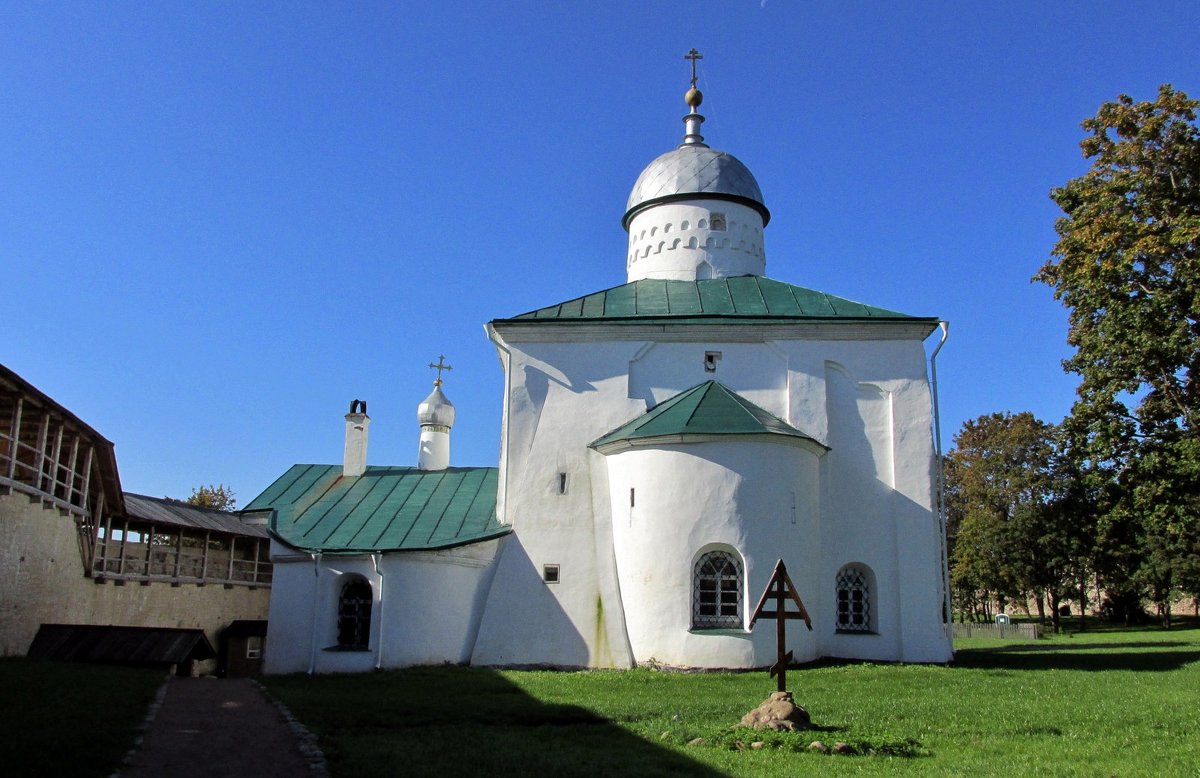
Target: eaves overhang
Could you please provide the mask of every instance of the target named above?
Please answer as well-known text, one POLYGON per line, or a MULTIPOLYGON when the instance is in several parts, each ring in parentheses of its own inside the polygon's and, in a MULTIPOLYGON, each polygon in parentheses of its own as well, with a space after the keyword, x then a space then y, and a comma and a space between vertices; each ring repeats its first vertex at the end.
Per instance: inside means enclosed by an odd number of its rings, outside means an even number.
POLYGON ((625 438, 605 443, 593 443, 588 446, 601 454, 607 456, 637 449, 659 449, 671 446, 708 443, 748 442, 790 445, 806 449, 820 457, 832 449, 811 437, 757 433, 677 433, 675 434, 637 438, 625 438))
POLYGON ((591 342, 601 340, 660 340, 676 342, 708 342, 718 340, 730 342, 757 342, 799 340, 828 340, 923 341, 938 328, 939 319, 884 321, 878 319, 860 320, 821 320, 709 318, 701 320, 662 319, 566 321, 495 320, 486 325, 486 330, 499 334, 508 342, 591 342))
POLYGON ((654 206, 673 202, 699 200, 718 200, 740 204, 750 208, 758 212, 762 218, 764 227, 769 223, 771 216, 769 209, 762 202, 749 197, 719 192, 684 192, 657 197, 643 201, 626 212, 622 219, 622 227, 628 232, 631 221, 640 213, 654 206))

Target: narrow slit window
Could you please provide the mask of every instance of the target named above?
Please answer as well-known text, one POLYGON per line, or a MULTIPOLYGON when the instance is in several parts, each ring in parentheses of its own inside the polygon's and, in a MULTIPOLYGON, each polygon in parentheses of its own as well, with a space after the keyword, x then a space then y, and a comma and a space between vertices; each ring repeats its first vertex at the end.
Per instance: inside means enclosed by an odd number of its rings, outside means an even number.
POLYGON ((567 493, 568 476, 566 472, 559 472, 557 475, 557 494, 562 495, 568 494, 567 493))

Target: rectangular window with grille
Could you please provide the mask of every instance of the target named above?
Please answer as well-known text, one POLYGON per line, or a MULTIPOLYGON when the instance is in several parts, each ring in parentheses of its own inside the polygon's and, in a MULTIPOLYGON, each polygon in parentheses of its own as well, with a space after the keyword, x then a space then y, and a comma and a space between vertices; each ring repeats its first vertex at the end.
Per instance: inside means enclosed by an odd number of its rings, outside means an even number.
POLYGON ((870 587, 866 573, 855 566, 847 566, 840 571, 837 578, 837 598, 836 629, 840 632, 871 632, 870 587))
POLYGON ((714 551, 704 555, 697 561, 694 573, 694 587, 692 625, 694 629, 734 629, 743 627, 742 610, 742 570, 740 561, 732 552, 714 551))

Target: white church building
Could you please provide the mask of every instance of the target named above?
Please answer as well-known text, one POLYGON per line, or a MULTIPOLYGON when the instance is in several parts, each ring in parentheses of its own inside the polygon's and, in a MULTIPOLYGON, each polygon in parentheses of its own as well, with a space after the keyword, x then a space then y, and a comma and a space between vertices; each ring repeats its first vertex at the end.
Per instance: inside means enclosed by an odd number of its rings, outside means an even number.
POLYGON ((629 667, 642 663, 694 668, 765 668, 777 658, 773 624, 747 629, 754 606, 781 558, 812 619, 811 631, 792 621, 787 644, 798 663, 824 657, 939 663, 952 659, 945 551, 933 427, 936 412, 924 342, 942 323, 845 300, 766 277, 764 230, 771 216, 753 174, 737 158, 704 144, 694 78, 682 144, 653 160, 636 180, 625 209, 627 283, 485 325, 505 372, 499 467, 451 467, 449 441, 455 411, 438 382, 418 408, 420 443, 416 467, 367 466, 367 404, 355 400, 346 416, 346 447, 341 465, 295 465, 245 509, 268 518, 274 571, 265 662, 267 672, 339 672, 443 662, 496 666, 629 667))

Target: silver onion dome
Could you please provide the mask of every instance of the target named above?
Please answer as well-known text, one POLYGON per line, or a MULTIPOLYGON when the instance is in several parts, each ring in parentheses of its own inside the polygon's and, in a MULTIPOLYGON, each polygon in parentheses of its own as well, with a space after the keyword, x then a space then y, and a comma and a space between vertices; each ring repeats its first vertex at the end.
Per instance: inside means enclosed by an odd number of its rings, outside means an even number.
POLYGON ((435 386, 433 390, 418 406, 417 413, 418 421, 421 426, 438 426, 449 428, 453 426, 456 412, 453 405, 444 394, 439 386, 435 386))
POLYGON ((676 200, 709 198, 731 200, 752 207, 762 215, 764 226, 771 216, 764 203, 759 185, 747 167, 733 155, 696 143, 686 143, 654 159, 640 174, 630 194, 622 224, 627 229, 634 215, 651 206, 676 200))

